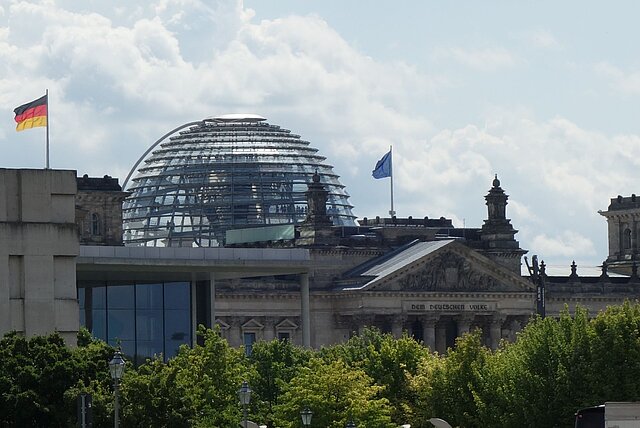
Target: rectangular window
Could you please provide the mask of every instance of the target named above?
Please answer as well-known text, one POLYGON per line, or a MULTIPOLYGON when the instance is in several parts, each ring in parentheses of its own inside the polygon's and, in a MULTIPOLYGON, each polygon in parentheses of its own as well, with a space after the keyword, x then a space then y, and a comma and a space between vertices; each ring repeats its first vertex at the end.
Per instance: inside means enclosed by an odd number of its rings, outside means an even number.
POLYGON ((136 309, 162 309, 163 305, 163 284, 136 284, 136 309))
POLYGON ((286 342, 290 341, 290 332, 278 332, 278 340, 282 341, 286 341, 286 342))
POLYGON ((110 284, 107 288, 107 303, 109 311, 113 309, 134 309, 135 305, 134 296, 134 285, 122 285, 110 284))
POLYGON ((243 341, 245 350, 245 354, 246 356, 250 356, 252 352, 252 349, 253 345, 256 341, 256 333, 252 332, 244 332, 243 335, 243 341))

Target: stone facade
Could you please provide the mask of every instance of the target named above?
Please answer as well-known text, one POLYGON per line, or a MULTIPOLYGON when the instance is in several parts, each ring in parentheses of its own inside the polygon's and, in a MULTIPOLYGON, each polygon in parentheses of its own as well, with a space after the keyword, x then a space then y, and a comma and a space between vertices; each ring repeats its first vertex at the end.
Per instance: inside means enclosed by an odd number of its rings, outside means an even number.
POLYGON ((0 169, 0 334, 15 331, 31 336, 58 331, 70 346, 74 344, 79 326, 78 307, 76 292, 76 269, 75 260, 78 253, 78 243, 74 212, 76 185, 74 171, 0 169))
POLYGON ((607 219, 608 227, 608 246, 609 252, 606 262, 612 271, 623 273, 630 274, 633 263, 638 260, 640 252, 640 198, 634 194, 629 197, 618 196, 611 199, 610 204, 607 210, 598 212, 607 219))
POLYGON ((112 178, 106 175, 101 178, 88 177, 88 174, 77 178, 76 213, 76 221, 80 242, 84 245, 123 245, 123 228, 122 203, 128 193, 122 191, 117 178, 112 178))
MULTIPOLYGON (((162 283, 166 290, 179 281, 191 298, 190 337, 194 337, 197 324, 218 325, 232 346, 247 345, 257 340, 288 339, 299 345, 318 347, 341 342, 371 325, 398 337, 406 332, 439 353, 454 345, 456 337, 475 328, 481 329, 485 345, 496 348, 501 340, 511 340, 536 312, 536 290, 529 278, 520 274, 521 256, 526 253, 515 239, 516 232, 506 215, 507 196, 496 177, 486 199, 488 215, 481 229, 456 229, 448 219, 388 218, 364 219, 358 227, 335 227, 327 223, 324 189, 311 183, 306 196, 310 199, 307 221, 296 226, 298 232, 306 228, 310 233, 285 242, 252 243, 252 248, 122 247, 120 206, 125 195, 115 179, 81 177, 76 181, 72 171, 0 170, 0 329, 0 333, 14 329, 29 335, 59 330, 71 344, 79 323, 76 287, 82 288, 130 286, 162 283)), ((572 310, 578 302, 594 311, 640 297, 637 267, 630 263, 631 276, 622 278, 607 274, 607 262, 600 277, 580 277, 575 266, 568 277, 545 276, 548 316, 557 316, 567 303, 572 310)), ((631 208, 619 209, 618 204, 607 212, 612 238, 611 264, 628 260, 618 241, 628 226, 632 232, 630 247, 633 260, 635 222, 621 223, 631 208)), ((85 315, 91 311, 90 298, 83 301, 85 315)))

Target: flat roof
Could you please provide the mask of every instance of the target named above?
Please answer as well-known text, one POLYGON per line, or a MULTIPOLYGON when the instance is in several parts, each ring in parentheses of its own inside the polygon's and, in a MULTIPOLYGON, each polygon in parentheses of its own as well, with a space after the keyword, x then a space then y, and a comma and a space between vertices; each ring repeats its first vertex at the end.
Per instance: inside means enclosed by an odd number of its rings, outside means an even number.
POLYGON ((180 247, 136 247, 114 246, 80 246, 76 266, 78 280, 159 280, 190 280, 193 274, 197 280, 209 279, 209 273, 214 272, 216 278, 223 279, 276 275, 299 274, 308 272, 311 264, 309 249, 296 248, 284 249, 262 248, 202 248, 180 247))

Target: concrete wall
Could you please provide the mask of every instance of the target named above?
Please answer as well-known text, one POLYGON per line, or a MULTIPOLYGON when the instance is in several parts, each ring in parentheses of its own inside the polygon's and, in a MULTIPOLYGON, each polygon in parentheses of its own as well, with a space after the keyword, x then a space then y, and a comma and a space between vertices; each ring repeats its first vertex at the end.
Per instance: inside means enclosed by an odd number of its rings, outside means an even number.
POLYGON ((76 257, 78 253, 78 242, 75 221, 75 204, 76 184, 75 171, 11 169, 0 169, 0 335, 13 330, 31 336, 58 331, 70 345, 75 344, 79 323, 79 316, 76 295, 76 257))

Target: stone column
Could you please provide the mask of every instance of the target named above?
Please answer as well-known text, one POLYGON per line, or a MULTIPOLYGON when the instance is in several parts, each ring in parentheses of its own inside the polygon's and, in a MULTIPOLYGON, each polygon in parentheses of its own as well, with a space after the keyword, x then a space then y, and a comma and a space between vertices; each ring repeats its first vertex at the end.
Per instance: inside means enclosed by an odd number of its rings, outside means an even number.
POLYGON ((191 276, 190 284, 191 298, 191 343, 192 347, 196 342, 197 336, 197 300, 196 298, 197 294, 197 290, 196 273, 192 271, 191 276))
POLYGON ((496 313, 492 317, 489 324, 489 329, 490 343, 491 349, 495 350, 498 348, 500 341, 502 337, 502 325, 505 319, 505 317, 500 314, 496 313))
POLYGON ((301 310, 302 326, 303 346, 309 348, 311 347, 310 316, 310 301, 309 280, 308 273, 300 274, 301 298, 301 310))
POLYGON ((466 333, 470 332, 470 327, 473 320, 473 315, 467 314, 463 314, 456 319, 457 323, 457 336, 459 337, 466 333))
POLYGON ((446 339, 446 324, 442 323, 436 324, 436 349, 438 353, 443 354, 445 353, 447 348, 446 339))
POLYGON ((436 328, 437 318, 434 316, 427 316, 422 318, 422 323, 424 344, 432 351, 436 351, 436 328))
POLYGON ((266 341, 270 341, 274 339, 275 337, 275 319, 272 317, 264 317, 263 322, 264 327, 263 332, 263 339, 266 341))
POLYGON ((241 327, 243 322, 243 318, 239 317, 229 317, 229 333, 228 342, 231 347, 238 347, 243 345, 242 329, 241 327))
POLYGON ((359 335, 361 335, 366 327, 371 327, 374 325, 375 315, 365 314, 357 314, 353 316, 353 322, 355 327, 354 331, 359 335))
POLYGON ((209 273, 210 293, 210 320, 209 320, 211 328, 215 327, 215 299, 216 295, 215 284, 215 275, 214 271, 209 273))
POLYGON ((407 319, 406 315, 400 314, 396 315, 394 315, 391 322, 392 326, 392 333, 393 337, 397 339, 401 338, 404 330, 404 325, 407 319))

